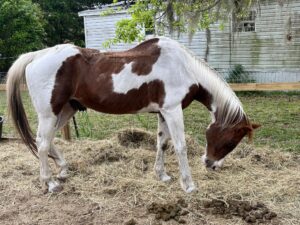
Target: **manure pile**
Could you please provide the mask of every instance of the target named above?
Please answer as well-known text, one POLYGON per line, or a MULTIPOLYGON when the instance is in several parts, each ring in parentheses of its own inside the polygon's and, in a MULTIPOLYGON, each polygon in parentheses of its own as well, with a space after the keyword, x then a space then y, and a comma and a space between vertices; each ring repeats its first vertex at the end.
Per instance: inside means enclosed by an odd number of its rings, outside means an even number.
MULTIPOLYGON (((223 168, 219 171, 207 171, 201 163, 200 157, 205 150, 193 139, 187 136, 188 155, 194 181, 198 188, 196 192, 187 195, 182 191, 178 180, 179 176, 178 165, 171 143, 166 152, 166 170, 173 180, 168 183, 163 183, 156 180, 153 169, 155 159, 156 135, 145 131, 128 129, 117 132, 111 139, 98 141, 86 140, 78 140, 70 143, 59 139, 55 140, 57 145, 63 152, 69 164, 70 172, 70 178, 65 182, 63 192, 56 194, 43 194, 39 182, 39 164, 21 142, 0 142, 0 225, 17 224, 100 224, 140 225, 188 224, 192 225, 209 224, 225 225, 230 224, 299 224, 300 218, 300 155, 265 148, 259 148, 243 143, 239 145, 237 149, 226 158, 223 168)), ((57 172, 55 164, 51 162, 53 173, 57 172)))

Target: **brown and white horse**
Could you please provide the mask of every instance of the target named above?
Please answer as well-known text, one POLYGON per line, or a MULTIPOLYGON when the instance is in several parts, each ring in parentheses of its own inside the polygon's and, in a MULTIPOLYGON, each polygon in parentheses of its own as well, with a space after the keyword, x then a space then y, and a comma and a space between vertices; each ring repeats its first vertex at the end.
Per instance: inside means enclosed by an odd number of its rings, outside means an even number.
POLYGON ((40 180, 49 192, 59 191, 61 187, 58 180, 52 179, 48 161, 48 156, 52 157, 60 168, 58 179, 64 179, 68 177, 67 164, 63 156, 53 143, 55 132, 61 128, 79 109, 90 108, 100 112, 115 114, 150 112, 158 114, 157 151, 155 166, 155 171, 158 178, 163 181, 167 181, 171 178, 166 173, 164 165, 164 150, 167 140, 171 138, 178 158, 181 176, 181 186, 188 193, 195 189, 187 159, 187 150, 184 132, 183 110, 194 100, 202 102, 211 113, 212 121, 206 132, 207 146, 203 161, 206 166, 213 169, 220 167, 225 156, 234 149, 245 135, 251 136, 254 130, 259 125, 251 124, 245 113, 239 100, 227 84, 218 76, 217 72, 212 69, 203 61, 197 58, 190 52, 176 41, 162 37, 146 40, 134 48, 124 52, 100 52, 96 50, 80 48, 70 44, 59 45, 42 50, 21 55, 15 62, 9 70, 7 84, 8 107, 15 125, 24 142, 29 148, 40 160, 40 180), (29 93, 38 116, 38 127, 35 141, 30 129, 22 103, 20 89, 21 81, 25 74, 29 93))

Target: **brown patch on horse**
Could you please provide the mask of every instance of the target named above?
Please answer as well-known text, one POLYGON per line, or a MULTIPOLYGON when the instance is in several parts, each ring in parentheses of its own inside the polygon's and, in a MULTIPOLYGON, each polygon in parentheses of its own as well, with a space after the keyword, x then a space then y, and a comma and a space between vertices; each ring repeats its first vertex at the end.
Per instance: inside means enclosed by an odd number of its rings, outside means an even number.
POLYGON ((199 84, 192 84, 194 85, 190 86, 189 91, 183 99, 182 102, 182 108, 185 108, 189 106, 193 100, 196 100, 200 102, 205 105, 207 109, 211 111, 211 106, 213 99, 212 95, 204 88, 199 84))
POLYGON ((139 88, 129 90, 126 94, 113 92, 113 87, 112 74, 119 74, 124 68, 125 64, 132 62, 132 70, 138 75, 146 75, 150 73, 153 65, 157 60, 160 54, 160 50, 157 45, 158 39, 151 39, 128 51, 111 53, 101 53, 96 50, 79 48, 81 53, 66 59, 63 63, 57 74, 54 89, 52 93, 51 103, 54 114, 58 115, 64 105, 72 99, 74 99, 84 107, 88 107, 101 112, 115 114, 134 113, 146 107, 151 103, 156 103, 161 107, 164 102, 165 94, 164 83, 160 80, 154 80, 150 82, 142 84, 139 88))
POLYGON ((99 50, 95 49, 88 48, 84 48, 84 51, 81 50, 83 49, 78 47, 78 49, 81 53, 81 54, 84 58, 86 61, 87 62, 93 63, 91 62, 95 59, 96 59, 101 56, 102 53, 99 50))
POLYGON ((151 103, 157 103, 161 107, 164 102, 165 93, 164 86, 163 82, 159 80, 155 80, 148 83, 144 83, 140 88, 136 89, 132 89, 125 94, 114 93, 112 90, 112 85, 107 84, 106 88, 100 88, 98 94, 92 91, 90 91, 84 88, 78 90, 74 97, 82 104, 88 107, 104 113, 122 114, 129 113, 134 113, 146 107, 151 103))
POLYGON ((159 57, 161 49, 159 48, 157 44, 159 40, 158 38, 154 38, 146 41, 131 49, 127 51, 119 52, 110 52, 102 53, 107 57, 111 58, 115 61, 119 61, 124 64, 126 63, 127 64, 132 63, 132 73, 134 73, 137 75, 147 75, 152 71, 152 67, 155 63, 159 57))
POLYGON ((52 110, 56 116, 57 116, 67 102, 69 102, 70 98, 73 94, 76 87, 76 80, 78 76, 78 70, 80 66, 78 63, 81 59, 83 57, 80 54, 73 56, 66 59, 58 71, 56 77, 54 88, 52 92, 51 102, 52 110))

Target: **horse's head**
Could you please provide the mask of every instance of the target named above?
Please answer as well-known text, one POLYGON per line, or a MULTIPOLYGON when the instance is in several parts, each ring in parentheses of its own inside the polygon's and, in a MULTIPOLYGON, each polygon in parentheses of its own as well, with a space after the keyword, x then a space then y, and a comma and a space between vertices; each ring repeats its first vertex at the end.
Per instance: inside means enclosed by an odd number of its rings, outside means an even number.
POLYGON ((222 166, 223 161, 225 156, 233 150, 237 146, 244 136, 248 135, 250 142, 252 139, 254 129, 255 129, 261 126, 258 124, 253 124, 248 121, 244 120, 234 126, 229 127, 225 128, 216 122, 210 125, 206 132, 206 137, 207 141, 206 152, 202 157, 203 162, 205 166, 214 170, 222 166))

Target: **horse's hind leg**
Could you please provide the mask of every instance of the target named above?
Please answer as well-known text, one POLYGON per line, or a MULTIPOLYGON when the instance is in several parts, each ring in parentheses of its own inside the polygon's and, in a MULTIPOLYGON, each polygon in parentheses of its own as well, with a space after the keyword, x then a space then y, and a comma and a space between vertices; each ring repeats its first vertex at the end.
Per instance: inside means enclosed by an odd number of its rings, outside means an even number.
POLYGON ((38 138, 37 136, 38 148, 38 152, 40 163, 40 179, 44 190, 47 186, 47 191, 52 192, 56 192, 61 191, 62 187, 59 183, 59 182, 53 180, 51 177, 52 174, 49 166, 48 155, 50 151, 52 142, 54 137, 55 131, 56 116, 52 116, 48 115, 47 116, 41 115, 39 115, 38 138))
MULTIPOLYGON (((58 179, 64 181, 68 176, 68 168, 67 163, 61 152, 56 147, 52 141, 50 151, 50 155, 54 157, 54 160, 56 164, 59 168, 59 172, 57 176, 58 179)), ((62 128, 76 112, 76 110, 71 107, 69 103, 67 103, 63 108, 59 114, 56 126, 56 130, 58 130, 62 128)))
POLYGON ((166 170, 165 172, 164 159, 165 151, 167 147, 167 142, 170 138, 170 136, 168 128, 165 120, 161 114, 158 114, 158 124, 157 143, 157 151, 155 164, 154 168, 157 176, 159 180, 164 181, 168 181, 172 178, 171 177, 167 175, 166 170))
MULTIPOLYGON (((62 153, 58 150, 52 141, 50 146, 49 155, 52 156, 55 163, 59 168, 59 172, 57 176, 58 179, 61 180, 65 180, 68 176, 68 171, 67 164, 64 158, 62 153)), ((39 125, 36 138, 37 147, 39 148, 39 147, 41 143, 41 137, 39 125)))
POLYGON ((161 111, 161 112, 167 124, 175 150, 176 154, 178 158, 180 172, 181 174, 181 185, 183 189, 187 192, 191 192, 195 190, 195 186, 192 179, 189 166, 188 163, 187 155, 187 151, 184 132, 184 127, 183 114, 182 110, 181 105, 180 105, 172 109, 162 110, 161 111))
POLYGON ((53 158, 54 157, 55 164, 59 167, 59 171, 57 175, 57 178, 62 181, 65 181, 68 177, 68 166, 66 161, 61 152, 56 147, 52 141, 50 149, 50 154, 53 158))

